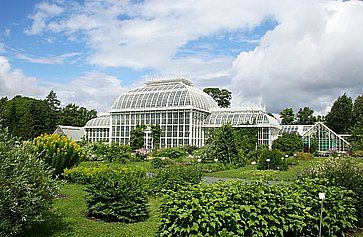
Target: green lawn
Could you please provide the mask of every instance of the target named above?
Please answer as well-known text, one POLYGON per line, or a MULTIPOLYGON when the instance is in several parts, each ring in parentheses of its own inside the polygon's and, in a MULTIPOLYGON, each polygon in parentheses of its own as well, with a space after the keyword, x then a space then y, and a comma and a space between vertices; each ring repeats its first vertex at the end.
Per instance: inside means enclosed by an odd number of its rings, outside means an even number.
POLYGON ((273 170, 269 171, 260 171, 256 169, 256 165, 249 165, 245 167, 230 170, 222 171, 211 173, 206 173, 205 176, 215 177, 222 178, 236 178, 253 180, 257 180, 261 179, 285 181, 292 180, 303 170, 313 166, 320 162, 326 158, 315 158, 314 160, 308 161, 298 161, 297 165, 290 166, 287 171, 277 171, 273 170))
POLYGON ((46 221, 39 225, 33 227, 35 228, 20 236, 35 236, 39 237, 52 236, 62 237, 63 236, 95 236, 106 237, 118 236, 143 237, 154 236, 158 223, 157 211, 160 204, 160 199, 151 199, 149 202, 150 214, 150 218, 143 222, 131 224, 115 223, 108 223, 100 221, 90 220, 85 217, 86 205, 83 196, 85 194, 83 190, 84 185, 74 184, 63 184, 61 190, 61 194, 66 196, 55 200, 52 211, 46 217, 46 221))

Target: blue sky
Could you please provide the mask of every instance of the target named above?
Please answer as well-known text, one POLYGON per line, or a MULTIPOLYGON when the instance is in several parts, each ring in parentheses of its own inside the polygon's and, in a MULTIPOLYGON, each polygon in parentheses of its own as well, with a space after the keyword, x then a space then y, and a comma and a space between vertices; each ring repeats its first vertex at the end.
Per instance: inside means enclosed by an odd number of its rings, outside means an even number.
POLYGON ((217 86, 229 89, 233 92, 233 102, 235 106, 250 104, 265 104, 271 112, 276 112, 287 106, 295 108, 309 106, 322 113, 328 110, 332 100, 341 93, 346 92, 354 97, 360 93, 361 71, 355 65, 361 65, 362 52, 354 48, 363 37, 362 28, 363 3, 356 1, 291 1, 283 0, 270 3, 263 1, 232 0, 227 3, 220 0, 211 1, 203 0, 197 2, 189 0, 171 1, 154 0, 133 2, 113 0, 98 1, 32 0, 0 0, 0 96, 12 96, 20 94, 42 98, 53 88, 64 103, 75 103, 105 111, 117 96, 126 90, 142 84, 146 75, 151 76, 180 74, 191 75, 193 82, 199 87, 217 86), (343 57, 350 63, 342 64, 334 55, 343 57), (346 81, 340 83, 342 76, 346 81), (354 34, 348 37, 347 32, 354 34))

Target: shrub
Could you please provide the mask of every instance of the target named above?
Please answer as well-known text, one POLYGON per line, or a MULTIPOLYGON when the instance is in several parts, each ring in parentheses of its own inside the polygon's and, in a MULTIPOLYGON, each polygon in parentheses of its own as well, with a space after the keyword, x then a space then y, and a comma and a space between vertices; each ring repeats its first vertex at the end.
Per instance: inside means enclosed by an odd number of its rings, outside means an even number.
POLYGON ((273 170, 287 170, 288 166, 285 157, 284 159, 284 155, 281 151, 275 150, 262 149, 259 155, 258 166, 257 164, 257 169, 262 170, 272 169, 273 170), (271 159, 268 163, 267 159, 271 159))
POLYGON ((91 143, 87 143, 82 147, 84 152, 84 157, 86 161, 101 161, 105 159, 106 158, 109 145, 109 144, 101 142, 89 142, 91 143))
POLYGON ((208 163, 204 163, 198 164, 198 166, 201 170, 202 172, 209 173, 220 171, 228 170, 234 168, 235 168, 235 166, 227 163, 215 162, 212 162, 208 163))
POLYGON ((170 159, 163 159, 159 157, 155 157, 151 162, 151 166, 156 169, 159 168, 163 168, 170 167, 174 165, 175 165, 174 161, 170 159))
POLYGON ((69 168, 74 166, 78 164, 81 160, 82 156, 82 152, 80 146, 76 142, 69 139, 65 136, 60 136, 56 134, 48 135, 50 134, 44 134, 34 139, 32 143, 35 151, 40 158, 44 160, 45 163, 54 169, 54 174, 58 175, 62 173, 65 168, 69 168))
POLYGON ((357 157, 363 157, 363 150, 356 150, 358 151, 354 151, 352 154, 352 156, 357 157))
POLYGON ((88 214, 93 217, 108 221, 118 221, 128 223, 142 221, 148 217, 146 189, 146 175, 144 170, 124 167, 124 168, 118 170, 110 169, 105 169, 104 171, 100 172, 92 178, 91 183, 85 190, 87 192, 86 201, 88 214))
POLYGON ((197 184, 201 181, 202 175, 201 170, 196 167, 190 166, 188 167, 174 167, 165 169, 161 169, 155 172, 151 180, 151 187, 156 195, 157 194, 161 193, 165 190, 178 190, 181 186, 197 184))
POLYGON ((185 145, 182 147, 187 154, 192 155, 195 151, 199 149, 197 146, 191 145, 185 145))
POLYGON ((331 185, 343 187, 353 191, 357 200, 356 207, 359 219, 362 224, 363 222, 363 164, 353 160, 350 158, 330 158, 325 161, 319 164, 316 167, 310 168, 300 175, 303 177, 318 178, 325 178, 329 180, 331 185))
POLYGON ((48 210, 53 199, 57 191, 57 187, 56 183, 52 178, 52 173, 43 161, 34 156, 28 147, 15 148, 12 144, 12 139, 5 130, 0 127, 0 216, 0 236, 13 236, 26 229, 35 223, 43 220, 43 214, 48 210))
POLYGON ((107 161, 109 162, 113 162, 115 161, 121 163, 127 163, 131 158, 131 154, 132 150, 131 147, 122 145, 115 143, 113 143, 107 147, 106 158, 107 161))
POLYGON ((72 183, 74 183, 89 184, 93 178, 94 177, 108 169, 111 169, 106 165, 105 164, 95 167, 75 167, 71 169, 65 169, 63 175, 66 180, 72 183))
POLYGON ((297 152, 296 155, 296 159, 299 160, 310 160, 314 159, 314 156, 312 154, 308 153, 301 152, 297 152))
POLYGON ((160 151, 157 156, 160 157, 166 157, 172 159, 177 159, 186 156, 186 152, 183 148, 179 147, 170 147, 172 148, 167 148, 160 151))
POLYGON ((290 155, 291 155, 295 152, 299 152, 303 151, 304 147, 304 143, 301 137, 296 133, 283 133, 282 136, 278 137, 273 143, 272 148, 278 150, 282 151, 290 155))
POLYGON ((203 184, 183 188, 175 192, 171 191, 167 193, 160 208, 161 212, 161 219, 157 234, 159 236, 280 236, 304 236, 318 233, 320 208, 317 192, 324 190, 327 194, 325 202, 323 228, 323 235, 327 236, 329 231, 331 236, 341 236, 347 230, 354 227, 355 217, 354 200, 351 192, 343 188, 322 186, 317 180, 302 180, 296 183, 280 185, 267 185, 258 182, 248 183, 237 181, 222 182, 209 185, 203 184))

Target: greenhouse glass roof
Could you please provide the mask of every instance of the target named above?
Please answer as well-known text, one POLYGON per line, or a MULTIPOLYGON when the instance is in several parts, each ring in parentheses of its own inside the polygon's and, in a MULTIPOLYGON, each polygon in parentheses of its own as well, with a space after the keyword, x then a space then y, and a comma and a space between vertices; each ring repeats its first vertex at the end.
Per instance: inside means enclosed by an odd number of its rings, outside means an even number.
POLYGON ((85 128, 96 127, 103 128, 107 127, 107 129, 110 125, 110 116, 108 115, 104 115, 90 120, 86 123, 85 128))
POLYGON ((192 86, 191 82, 184 78, 176 78, 168 80, 158 80, 146 82, 144 86, 139 88, 133 89, 118 97, 111 107, 111 110, 134 110, 153 109, 169 107, 175 108, 184 107, 192 107, 203 110, 208 111, 209 109, 218 107, 217 103, 206 93, 192 86))
POLYGON ((279 122, 274 118, 266 113, 264 110, 256 108, 232 108, 228 109, 215 109, 211 110, 211 114, 205 119, 204 126, 207 127, 211 127, 220 126, 224 124, 230 123, 234 126, 247 126, 251 125, 258 126, 270 126, 280 128, 279 122))

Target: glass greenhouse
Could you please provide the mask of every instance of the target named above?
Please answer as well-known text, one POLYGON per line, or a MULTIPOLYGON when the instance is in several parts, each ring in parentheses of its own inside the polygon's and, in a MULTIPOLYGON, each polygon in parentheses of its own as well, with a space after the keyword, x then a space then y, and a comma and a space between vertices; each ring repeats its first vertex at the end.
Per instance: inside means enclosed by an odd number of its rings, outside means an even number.
POLYGON ((345 153, 349 151, 349 143, 344 137, 344 135, 337 134, 324 124, 320 122, 315 123, 317 124, 311 125, 282 125, 282 129, 280 131, 280 136, 284 133, 290 133, 295 132, 301 136, 304 142, 305 146, 309 149, 313 146, 317 146, 317 152, 322 154, 331 153, 345 153))
MULTIPOLYGON (((103 141, 116 142, 122 144, 129 144, 130 138, 130 133, 138 124, 149 126, 155 124, 159 124, 162 131, 160 143, 160 147, 173 147, 185 145, 191 145, 200 147, 204 145, 205 139, 208 129, 215 127, 219 127, 226 123, 230 123, 236 127, 255 127, 259 129, 258 140, 258 144, 265 144, 271 146, 273 140, 277 138, 278 133, 280 126, 276 119, 268 115, 264 109, 260 108, 237 108, 219 109, 217 103, 207 94, 193 86, 191 81, 182 77, 172 77, 168 78, 158 78, 147 81, 144 86, 133 89, 118 97, 113 104, 109 112, 109 115, 90 120, 85 126, 86 132, 86 138, 91 141, 103 141)), ((145 133, 145 140, 146 148, 151 148, 151 136, 147 136, 148 128, 145 133)))

